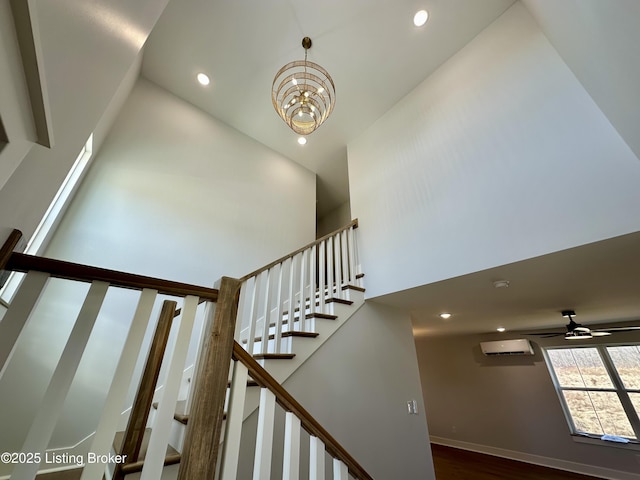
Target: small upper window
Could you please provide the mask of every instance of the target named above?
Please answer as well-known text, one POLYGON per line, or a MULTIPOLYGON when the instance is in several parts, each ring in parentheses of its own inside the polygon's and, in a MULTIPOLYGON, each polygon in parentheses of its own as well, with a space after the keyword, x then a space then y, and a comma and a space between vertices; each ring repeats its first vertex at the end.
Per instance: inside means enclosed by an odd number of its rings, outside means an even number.
MULTIPOLYGON (((81 179, 92 156, 93 146, 93 134, 91 134, 81 151, 32 236, 27 243, 24 253, 38 255, 43 253, 72 198, 74 192, 81 179)), ((15 294, 24 274, 13 272, 0 292, 0 300, 5 303, 9 303, 15 294)))

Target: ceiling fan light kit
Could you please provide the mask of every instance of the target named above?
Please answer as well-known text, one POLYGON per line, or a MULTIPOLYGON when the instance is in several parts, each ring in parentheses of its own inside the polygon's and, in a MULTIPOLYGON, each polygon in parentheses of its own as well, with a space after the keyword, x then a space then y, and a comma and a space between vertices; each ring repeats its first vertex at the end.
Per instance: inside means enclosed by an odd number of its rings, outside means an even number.
POLYGON ((570 340, 581 340, 590 339, 597 337, 608 336, 616 332, 624 332, 640 330, 640 326, 620 327, 604 328, 592 329, 575 322, 573 318, 577 314, 572 310, 563 310, 561 313, 564 318, 569 318, 569 322, 566 326, 566 333, 550 332, 531 333, 530 335, 540 336, 544 338, 559 336, 564 335, 565 339, 570 340))
POLYGON ((308 135, 317 129, 329 116, 333 110, 335 103, 335 86, 333 80, 327 71, 318 64, 307 60, 307 53, 313 44, 309 37, 303 37, 302 44, 306 54, 304 60, 290 62, 282 67, 276 74, 272 84, 272 103, 277 113, 290 128, 299 135, 308 135))

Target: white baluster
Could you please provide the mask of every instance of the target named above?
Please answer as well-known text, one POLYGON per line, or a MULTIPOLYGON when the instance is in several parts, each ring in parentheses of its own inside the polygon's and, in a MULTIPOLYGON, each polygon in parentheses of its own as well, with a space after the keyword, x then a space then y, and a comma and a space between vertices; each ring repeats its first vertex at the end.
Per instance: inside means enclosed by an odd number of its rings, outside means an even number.
POLYGON ((354 244, 355 240, 354 235, 354 229, 352 225, 347 231, 348 254, 349 262, 349 281, 348 281, 350 285, 357 285, 356 277, 355 262, 355 253, 354 244))
MULTIPOLYGON (((105 455, 110 452, 117 425, 133 374, 136 362, 142 346, 146 329, 151 317, 153 307, 157 294, 157 290, 143 289, 117 366, 93 440, 88 451, 100 455, 105 455)), ((96 462, 86 463, 82 473, 81 480, 101 480, 104 474, 105 464, 96 462)))
POLYGON ((265 388, 261 388, 258 423, 256 438, 256 445, 253 475, 253 480, 269 480, 271 477, 271 462, 273 438, 274 422, 276 400, 275 395, 265 388))
POLYGON ((317 263, 316 244, 310 249, 309 280, 310 314, 314 314, 316 311, 316 283, 317 267, 317 263))
POLYGON ((328 298, 333 298, 334 274, 334 256, 333 237, 329 237, 327 240, 327 282, 328 298))
POLYGON ((288 302, 289 306, 288 311, 288 320, 287 327, 286 331, 293 331, 293 326, 295 311, 294 313, 295 297, 294 291, 295 271, 295 256, 290 258, 289 272, 288 295, 288 302))
POLYGON ((305 284, 307 279, 306 270, 307 272, 308 249, 303 251, 300 255, 301 258, 300 263, 300 289, 299 287, 300 292, 299 331, 305 331, 306 303, 306 286, 305 284))
POLYGON ((333 480, 348 480, 348 468, 343 462, 336 458, 333 458, 333 480))
POLYGON ((271 269, 268 269, 262 273, 265 276, 264 299, 262 315, 263 319, 263 326, 261 336, 261 353, 265 354, 268 353, 269 347, 270 314, 271 296, 271 281, 272 273, 271 269))
POLYGON ((161 478, 167 446, 169 439, 183 372, 199 299, 193 295, 185 297, 174 348, 172 352, 166 354, 165 361, 169 366, 164 386, 156 414, 154 427, 152 431, 140 480, 155 480, 161 478))
POLYGON ((248 317, 249 320, 248 325, 248 333, 246 349, 250 354, 254 354, 254 345, 256 333, 256 326, 258 314, 259 294, 259 275, 256 275, 253 279, 251 286, 251 296, 248 317))
MULTIPOLYGON (((38 411, 32 423, 21 451, 39 453, 44 459, 44 454, 64 404, 64 402, 82 357, 83 353, 105 297, 109 284, 105 282, 94 281, 91 285, 62 354, 50 381, 38 411)), ((21 463, 16 465, 11 478, 23 480, 31 480, 35 478, 39 467, 39 463, 21 463)))
POLYGON ((300 435, 300 430, 301 426, 300 419, 291 412, 287 412, 285 418, 285 432, 284 447, 283 470, 283 480, 298 480, 299 478, 300 435))
POLYGON ((49 275, 41 272, 33 271, 27 274, 20 287, 16 293, 7 312, 5 314, 0 323, 0 378, 2 377, 9 361, 14 351, 17 340, 28 320, 47 282, 49 275))
POLYGON ((242 282, 239 298, 236 326, 234 337, 235 341, 242 345, 244 340, 243 330, 248 329, 249 324, 247 316, 248 316, 248 299, 252 297, 248 294, 250 291, 249 283, 252 279, 248 279, 242 282))
MULTIPOLYGON (((217 306, 217 303, 208 301, 205 306, 204 318, 199 330, 193 329, 192 337, 199 339, 195 356, 195 361, 193 365, 191 377, 187 380, 190 384, 187 393, 184 413, 188 415, 191 411, 195 392, 193 386, 197 385, 201 365, 201 361, 204 361, 202 353, 205 352, 208 339, 209 339, 217 306)), ((183 437, 179 445, 181 451, 183 437)), ((240 323, 238 320, 236 323, 240 323)))
POLYGON ((282 336, 283 310, 282 306, 283 300, 282 296, 283 284, 284 262, 278 265, 278 276, 275 303, 275 320, 274 343, 274 353, 281 353, 282 349, 282 336))
POLYGON ((222 461, 220 476, 221 480, 236 480, 238 464, 240 452, 240 444, 244 409, 248 375, 248 369, 239 361, 235 361, 233 365, 233 374, 231 387, 229 395, 229 403, 227 417, 225 427, 225 435, 223 444, 222 461))
POLYGON ((340 235, 339 233, 334 236, 334 247, 335 251, 334 255, 335 261, 335 287, 336 291, 335 296, 337 298, 342 298, 342 290, 341 288, 342 284, 342 280, 341 276, 342 272, 341 265, 341 254, 340 235))
POLYGON ((349 274, 347 238, 347 230, 343 230, 340 234, 341 240, 341 247, 342 269, 342 282, 345 286, 350 284, 349 279, 349 274))
POLYGON ((310 449, 309 472, 309 480, 325 480, 325 445, 318 437, 310 436, 310 449))
MULTIPOLYGON (((355 274, 357 278, 362 272, 359 255, 358 242, 358 232, 353 228, 353 241, 354 256, 355 274)), ((357 286, 362 287, 362 278, 358 278, 357 286)))
POLYGON ((320 313, 325 313, 325 301, 326 279, 327 266, 326 257, 326 242, 322 241, 319 246, 318 264, 319 272, 318 291, 319 299, 319 303, 318 308, 320 313))

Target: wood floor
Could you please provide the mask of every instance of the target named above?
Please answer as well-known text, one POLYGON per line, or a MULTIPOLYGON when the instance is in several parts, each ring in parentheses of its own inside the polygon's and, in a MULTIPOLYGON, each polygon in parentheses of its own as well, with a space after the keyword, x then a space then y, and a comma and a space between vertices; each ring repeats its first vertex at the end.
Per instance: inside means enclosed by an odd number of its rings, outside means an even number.
POLYGON ((437 480, 548 480, 594 480, 599 477, 587 476, 539 466, 502 458, 439 445, 431 444, 436 477, 437 480))

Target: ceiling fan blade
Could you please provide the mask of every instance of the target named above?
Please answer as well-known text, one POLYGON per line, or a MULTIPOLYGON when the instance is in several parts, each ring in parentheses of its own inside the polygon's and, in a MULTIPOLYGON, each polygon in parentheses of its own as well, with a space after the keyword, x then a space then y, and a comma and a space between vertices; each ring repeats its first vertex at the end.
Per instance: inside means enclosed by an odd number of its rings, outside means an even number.
POLYGON ((594 332, 609 332, 611 333, 616 332, 635 331, 640 330, 640 326, 631 326, 627 327, 620 327, 604 328, 592 330, 592 334, 594 332))
POLYGON ((526 333, 523 335, 532 336, 540 336, 543 338, 547 338, 560 336, 564 336, 566 332, 541 332, 537 333, 526 333))

